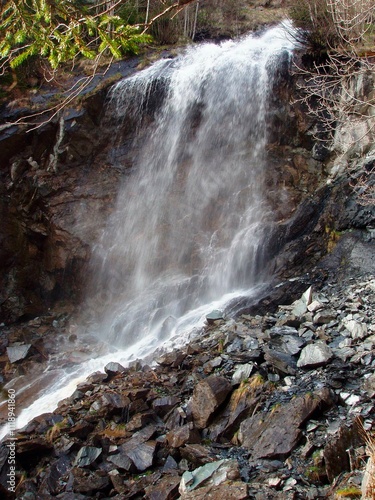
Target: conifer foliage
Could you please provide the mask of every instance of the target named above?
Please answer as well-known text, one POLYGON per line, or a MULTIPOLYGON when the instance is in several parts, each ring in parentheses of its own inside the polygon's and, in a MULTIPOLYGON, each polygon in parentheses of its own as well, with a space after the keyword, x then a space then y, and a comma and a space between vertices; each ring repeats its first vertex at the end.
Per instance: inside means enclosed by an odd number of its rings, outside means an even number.
POLYGON ((127 24, 121 17, 114 15, 115 11, 113 7, 116 2, 101 1, 45 0, 6 0, 1 2, 0 37, 0 73, 4 74, 8 69, 17 67, 33 56, 40 56, 48 60, 52 68, 56 68, 60 63, 74 60, 79 55, 92 59, 103 53, 108 53, 115 58, 120 58, 129 53, 133 54, 138 52, 140 45, 149 41, 151 37, 141 31, 140 27, 127 24))

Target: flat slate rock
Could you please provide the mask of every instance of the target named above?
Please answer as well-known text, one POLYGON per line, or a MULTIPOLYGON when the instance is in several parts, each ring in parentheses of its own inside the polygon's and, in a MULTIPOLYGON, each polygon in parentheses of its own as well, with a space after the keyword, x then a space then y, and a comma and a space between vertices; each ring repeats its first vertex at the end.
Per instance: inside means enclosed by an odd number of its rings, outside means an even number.
POLYGON ((7 355, 9 359, 10 363, 14 363, 17 361, 24 359, 27 355, 31 346, 31 344, 22 344, 18 345, 14 345, 7 347, 7 355))
POLYGON ((322 389, 321 391, 292 399, 289 403, 275 407, 265 415, 263 413, 259 413, 245 420, 241 423, 238 435, 238 439, 241 445, 249 450, 251 454, 251 459, 255 460, 263 458, 268 459, 278 459, 282 460, 286 459, 298 444, 302 436, 301 428, 313 414, 315 411, 323 406, 332 406, 333 402, 333 397, 329 389, 322 389))
POLYGON ((202 430, 206 426, 210 418, 224 401, 232 389, 231 383, 223 377, 211 375, 198 383, 194 390, 191 405, 192 413, 195 425, 202 430))
POLYGON ((333 355, 332 349, 323 342, 316 342, 316 343, 308 345, 302 349, 297 365, 300 368, 314 368, 326 365, 332 359, 333 355))

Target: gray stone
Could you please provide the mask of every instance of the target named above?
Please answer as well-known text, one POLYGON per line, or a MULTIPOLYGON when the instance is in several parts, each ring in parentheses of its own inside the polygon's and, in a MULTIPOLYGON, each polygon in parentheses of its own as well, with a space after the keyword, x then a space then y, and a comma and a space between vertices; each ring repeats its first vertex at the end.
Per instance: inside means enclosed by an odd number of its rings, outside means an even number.
POLYGON ((296 301, 293 304, 292 314, 297 317, 300 317, 307 312, 307 305, 305 301, 301 299, 296 301))
POLYGON ((210 360, 203 365, 203 366, 205 373, 209 373, 213 371, 214 369, 219 367, 222 365, 223 361, 223 360, 221 356, 218 356, 213 359, 210 360))
POLYGON ((236 338, 232 343, 227 346, 226 351, 228 354, 232 353, 241 352, 243 349, 243 342, 240 338, 236 338))
POLYGON ((124 470, 128 471, 131 469, 132 463, 132 462, 126 453, 119 446, 118 453, 108 456, 107 461, 112 463, 117 467, 124 470))
POLYGON ((368 332, 367 325, 358 321, 354 319, 347 319, 349 320, 343 319, 343 323, 345 327, 350 333, 351 337, 354 339, 364 339, 367 335, 368 332))
POLYGON ((148 442, 138 444, 131 447, 127 446, 127 442, 123 447, 125 452, 134 464, 137 470, 141 472, 152 466, 157 444, 156 441, 146 441, 148 442))
POLYGON ((75 466, 80 467, 85 467, 91 464, 99 457, 102 452, 102 448, 98 448, 90 446, 83 446, 79 451, 74 462, 75 466))
POLYGON ((178 465, 174 458, 170 455, 168 455, 168 456, 162 470, 163 473, 174 471, 175 471, 178 469, 178 465))
POLYGON ((259 342, 258 340, 253 338, 249 338, 244 340, 244 344, 245 348, 251 350, 255 350, 259 348, 259 342))
POLYGON ((222 311, 218 310, 214 310, 207 314, 206 319, 209 324, 213 324, 216 321, 224 319, 224 316, 222 311))
POLYGON ((308 306, 311 304, 312 300, 312 287, 310 286, 303 294, 301 300, 308 306))
POLYGON ((180 399, 174 396, 165 396, 167 397, 158 398, 153 401, 152 406, 155 411, 156 414, 160 416, 164 416, 174 408, 180 401, 180 399))
POLYGON ((7 355, 9 359, 10 363, 14 363, 17 361, 24 359, 27 355, 31 346, 31 344, 20 344, 16 343, 18 344, 14 344, 11 346, 7 347, 7 355))
POLYGON ((43 483, 46 487, 49 493, 55 496, 56 495, 61 492, 61 477, 65 475, 69 471, 71 467, 70 461, 68 457, 63 455, 47 470, 44 478, 43 483))
POLYGON ((278 351, 271 349, 265 349, 264 359, 275 369, 283 374, 290 375, 294 375, 296 372, 296 367, 297 367, 295 359, 291 355, 278 351))
POLYGON ((310 344, 303 348, 299 359, 296 365, 300 368, 313 368, 326 365, 332 358, 333 354, 332 349, 323 342, 319 341, 313 344, 310 344))
POLYGON ((105 372, 111 377, 122 373, 125 372, 126 369, 120 364, 116 362, 109 362, 104 368, 105 372))
POLYGON ((270 342, 270 346, 276 351, 283 352, 292 356, 299 354, 301 350, 306 343, 304 339, 298 336, 292 335, 284 335, 283 337, 279 337, 274 339, 270 342))
POLYGON ((323 308, 323 304, 319 301, 317 300, 315 300, 310 303, 307 308, 309 312, 316 312, 321 309, 323 308))
POLYGON ((355 355, 356 352, 354 348, 348 347, 340 347, 336 349, 334 349, 332 350, 335 356, 339 358, 344 361, 351 358, 355 355))
POLYGON ((316 313, 313 318, 313 323, 316 325, 321 325, 330 323, 332 321, 336 320, 337 315, 333 311, 327 310, 323 310, 316 313))
POLYGON ((234 479, 239 476, 238 464, 236 460, 223 459, 215 462, 211 462, 200 467, 192 471, 186 471, 182 476, 179 489, 179 493, 182 495, 195 490, 204 485, 207 485, 208 481, 212 485, 217 486, 228 480, 234 479))
POLYGON ((363 390, 367 393, 370 398, 374 398, 375 396, 375 373, 371 373, 367 378, 365 378, 363 385, 363 390))
POLYGON ((287 326, 276 326, 271 328, 269 332, 272 339, 276 337, 282 337, 288 335, 298 335, 298 331, 295 327, 287 326))
POLYGON ((232 385, 236 385, 239 384, 246 379, 249 378, 252 372, 254 365, 252 364, 244 364, 242 365, 236 365, 235 367, 235 371, 232 377, 232 385))

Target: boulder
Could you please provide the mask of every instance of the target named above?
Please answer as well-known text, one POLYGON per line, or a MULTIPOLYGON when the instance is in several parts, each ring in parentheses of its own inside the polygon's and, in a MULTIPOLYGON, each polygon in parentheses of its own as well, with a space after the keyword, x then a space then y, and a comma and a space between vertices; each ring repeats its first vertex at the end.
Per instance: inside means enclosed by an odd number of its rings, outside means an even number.
POLYGON ((180 498, 182 500, 244 500, 249 498, 248 491, 248 486, 246 483, 239 481, 228 481, 224 483, 217 486, 211 486, 211 485, 199 488, 196 490, 182 494, 180 498))
POLYGON ((187 460, 188 462, 198 466, 214 461, 212 454, 205 446, 198 444, 187 444, 181 447, 179 451, 180 451, 181 457, 187 460))
POLYGON ((45 488, 50 494, 54 496, 62 492, 65 485, 63 481, 62 482, 62 477, 69 471, 71 467, 71 463, 68 457, 63 455, 47 470, 41 488, 45 488))
POLYGON ((314 315, 313 319, 313 323, 316 325, 321 325, 330 323, 332 321, 336 320, 337 315, 335 312, 328 310, 320 310, 314 315))
POLYGON ((349 332, 352 338, 355 339, 365 339, 368 333, 367 325, 358 321, 354 319, 345 319, 344 318, 343 323, 345 327, 349 332))
POLYGON ((308 306, 307 308, 309 312, 316 312, 323 308, 324 307, 322 303, 318 300, 313 300, 308 306))
POLYGON ((157 445, 156 441, 146 441, 148 442, 138 444, 132 443, 127 443, 123 446, 123 450, 133 463, 138 471, 142 472, 152 466, 157 445))
POLYGON ((308 345, 302 349, 297 365, 300 368, 314 368, 325 365, 332 359, 333 355, 332 349, 323 342, 316 342, 316 343, 308 345))
POLYGON ((125 470, 130 470, 133 464, 137 470, 141 472, 148 468, 152 465, 157 446, 157 442, 149 439, 154 435, 157 427, 151 424, 137 432, 127 441, 118 447, 116 454, 109 456, 107 460, 114 464, 118 467, 125 470))
POLYGON ((178 367, 184 360, 186 356, 186 354, 180 351, 171 351, 173 352, 166 353, 156 358, 156 362, 161 366, 166 366, 178 367))
POLYGON ((94 428, 94 424, 91 423, 86 421, 87 420, 83 420, 78 422, 74 426, 68 429, 67 430, 67 434, 73 437, 76 437, 80 439, 85 439, 92 432, 94 428))
POLYGON ((170 455, 168 455, 162 470, 163 473, 167 473, 176 472, 178 468, 178 465, 175 459, 170 455))
POLYGON ((241 421, 250 416, 258 405, 260 400, 262 389, 262 383, 260 386, 256 387, 249 383, 243 382, 232 394, 229 403, 220 415, 209 428, 209 435, 211 439, 215 440, 219 437, 223 436, 228 437, 232 437, 233 433, 236 432, 241 421))
POLYGON ((170 475, 170 474, 161 478, 156 485, 150 485, 145 488, 146 498, 149 500, 173 500, 177 498, 180 481, 180 477, 175 475, 170 475))
POLYGON ((282 352, 286 354, 291 356, 299 354, 302 349, 306 343, 302 338, 296 335, 289 334, 281 337, 278 337, 271 340, 270 345, 273 349, 279 352, 282 352))
POLYGON ((354 424, 349 427, 343 423, 340 427, 337 433, 330 437, 324 448, 323 454, 327 477, 331 483, 337 476, 343 472, 350 471, 351 467, 348 450, 357 447, 364 442, 363 434, 359 425, 354 424))
POLYGON ((268 348, 264 350, 265 352, 264 357, 267 362, 278 372, 285 375, 294 375, 296 372, 296 360, 289 354, 271 349, 268 348))
POLYGON ((90 411, 96 413, 97 411, 99 415, 110 415, 114 413, 119 413, 125 408, 129 407, 131 403, 129 398, 127 396, 117 393, 113 391, 107 391, 102 394, 100 398, 94 401, 90 408, 90 411))
POLYGON ((158 398, 153 401, 152 406, 156 414, 162 417, 164 416, 174 408, 180 401, 180 399, 174 396, 165 396, 167 397, 158 398))
POLYGON ((242 446, 249 449, 253 461, 261 458, 270 459, 283 459, 287 458, 299 442, 302 435, 301 428, 314 413, 317 410, 321 411, 324 406, 332 406, 333 402, 333 397, 331 393, 327 388, 315 393, 297 397, 293 399, 288 403, 284 405, 277 405, 265 415, 263 413, 259 413, 245 420, 241 423, 238 435, 238 440, 242 446))
POLYGON ((77 467, 85 467, 92 464, 101 454, 102 452, 102 448, 99 448, 91 446, 83 446, 79 451, 76 457, 74 464, 77 467))
POLYGON ((120 469, 128 471, 131 469, 133 463, 125 451, 120 446, 118 449, 116 454, 110 455, 108 456, 107 461, 113 464, 120 469))
POLYGON ((171 448, 179 448, 187 443, 200 443, 201 439, 199 433, 196 429, 192 428, 192 424, 187 424, 179 428, 173 429, 167 433, 166 437, 168 444, 171 448))
POLYGON ((237 385, 241 383, 243 381, 249 378, 251 374, 254 367, 254 365, 249 363, 245 364, 235 366, 235 370, 233 375, 232 378, 232 385, 237 385))
POLYGON ((93 472, 85 470, 78 468, 72 468, 73 482, 73 489, 74 493, 81 493, 89 496, 93 498, 97 492, 107 488, 111 484, 108 475, 103 471, 97 471, 93 472))
POLYGON ((179 488, 179 492, 182 496, 187 493, 192 492, 203 486, 217 486, 227 481, 232 481, 239 478, 240 475, 237 460, 224 459, 206 464, 192 471, 186 471, 182 476, 179 488))
POLYGON ((191 410, 194 422, 197 427, 201 429, 207 426, 208 422, 218 408, 225 400, 232 389, 232 387, 229 381, 223 377, 212 375, 201 381, 197 385, 194 390, 191 405, 191 410))
POLYGON ((8 358, 9 358, 10 363, 14 363, 23 359, 28 355, 29 350, 31 346, 31 344, 23 344, 17 343, 6 348, 8 358))
POLYGON ((284 325, 282 326, 278 326, 272 327, 269 331, 269 332, 271 339, 279 337, 282 337, 291 335, 298 336, 298 330, 294 327, 284 325))
POLYGON ((208 324, 213 324, 217 321, 224 319, 224 316, 222 311, 218 310, 214 310, 212 311, 206 315, 206 320, 208 324))
POLYGON ((104 368, 105 371, 109 377, 113 377, 120 374, 125 372, 126 370, 120 363, 114 362, 109 362, 104 368))

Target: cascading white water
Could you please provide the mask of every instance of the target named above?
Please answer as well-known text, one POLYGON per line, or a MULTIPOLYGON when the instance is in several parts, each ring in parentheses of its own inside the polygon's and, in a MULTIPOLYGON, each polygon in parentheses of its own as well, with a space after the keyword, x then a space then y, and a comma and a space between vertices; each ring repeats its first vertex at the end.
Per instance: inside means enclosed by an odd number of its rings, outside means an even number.
POLYGON ((272 77, 282 55, 293 46, 279 26, 258 37, 250 36, 238 42, 229 41, 221 45, 209 44, 192 48, 182 57, 172 60, 163 60, 146 70, 117 84, 112 91, 110 112, 125 123, 130 119, 141 121, 149 99, 155 100, 156 88, 164 87, 154 122, 149 127, 131 173, 120 190, 116 209, 95 251, 94 265, 99 271, 90 287, 102 291, 98 335, 104 335, 110 342, 125 348, 147 334, 151 343, 157 344, 186 313, 230 293, 247 290, 265 278, 265 264, 262 253, 265 222, 272 217, 264 200, 264 173, 266 166, 267 116, 272 77))
MULTIPOLYGON (((135 144, 136 158, 119 191, 117 205, 93 253, 92 267, 94 274, 90 282, 93 308, 98 312, 90 326, 90 331, 118 350, 69 371, 59 371, 55 382, 45 394, 22 412, 18 424, 19 428, 40 413, 53 410, 60 399, 69 395, 75 383, 112 360, 123 362, 152 353, 156 347, 174 340, 181 343, 187 339, 186 332, 203 322, 206 312, 221 307, 236 295, 257 294, 257 286, 268 278, 262 247, 265 223, 273 219, 264 197, 265 170, 267 166, 267 117, 274 73, 281 59, 294 48, 283 27, 276 27, 259 36, 249 36, 238 41, 192 47, 181 57, 159 61, 149 68, 117 84, 113 89, 108 113, 124 127, 132 123, 139 133, 135 144), (145 118, 151 100, 156 108, 151 125, 145 118)), ((0 437, 7 432, 3 428, 0 437)))

